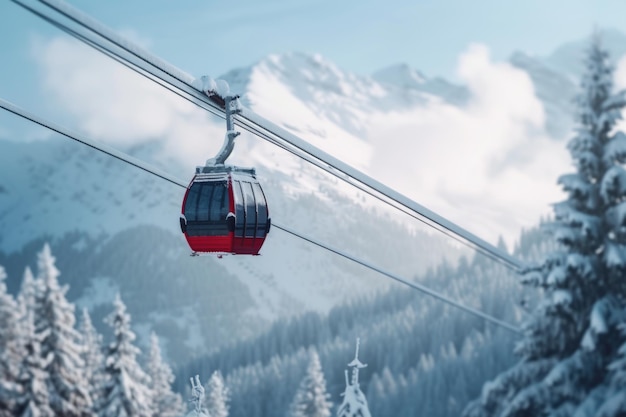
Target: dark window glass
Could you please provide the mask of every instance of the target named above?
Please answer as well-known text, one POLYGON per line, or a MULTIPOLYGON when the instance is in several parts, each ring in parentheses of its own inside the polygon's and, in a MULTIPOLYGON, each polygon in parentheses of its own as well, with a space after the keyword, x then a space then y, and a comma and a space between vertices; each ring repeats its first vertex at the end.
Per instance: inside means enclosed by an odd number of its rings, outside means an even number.
POLYGON ((188 222, 189 221, 195 221, 197 217, 197 209, 198 199, 200 192, 201 187, 200 183, 194 183, 189 190, 186 201, 184 210, 184 214, 188 222))
POLYGON ((245 229, 245 237, 255 237, 257 216, 256 203, 251 183, 247 182, 243 182, 242 186, 244 193, 246 214, 245 229))
POLYGON ((257 224, 257 228, 256 237, 264 237, 266 232, 266 227, 268 216, 268 211, 266 202, 264 194, 259 184, 254 182, 253 187, 254 193, 257 205, 258 220, 257 224))
POLYGON ((187 234, 190 236, 221 236, 229 234, 226 221, 226 216, 228 212, 228 190, 225 181, 218 182, 214 181, 212 182, 199 182, 192 184, 185 205, 185 216, 187 219, 187 234))
POLYGON ((235 237, 244 237, 244 224, 245 220, 244 203, 243 194, 240 181, 233 181, 233 190, 235 205, 236 222, 235 227, 235 237))
POLYGON ((209 213, 209 219, 212 221, 221 221, 225 220, 228 213, 228 202, 227 193, 228 189, 225 183, 221 183, 213 186, 214 190, 213 190, 210 204, 209 213))
POLYGON ((209 204, 211 196, 212 191, 214 191, 214 188, 211 183, 202 183, 200 194, 197 207, 197 221, 209 221, 209 204))

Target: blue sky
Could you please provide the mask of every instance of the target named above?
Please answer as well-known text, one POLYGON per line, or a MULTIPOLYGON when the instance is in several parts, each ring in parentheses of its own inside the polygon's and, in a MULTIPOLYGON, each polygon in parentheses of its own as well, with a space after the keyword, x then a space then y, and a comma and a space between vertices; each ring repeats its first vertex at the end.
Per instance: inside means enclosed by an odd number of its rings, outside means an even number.
MULTIPOLYGON (((151 51, 193 74, 207 74, 218 76, 232 68, 249 65, 268 54, 295 51, 319 53, 346 70, 366 74, 395 63, 405 62, 429 76, 442 76, 453 78, 458 55, 471 43, 482 43, 487 45, 495 59, 504 59, 517 49, 544 56, 564 42, 580 39, 588 35, 595 26, 625 29, 626 2, 622 0, 533 0, 521 1, 475 0, 471 1, 455 0, 382 1, 378 0, 343 1, 329 0, 239 0, 235 2, 187 0, 121 1, 72 0, 69 2, 115 29, 133 32, 146 42, 151 51)), ((5 54, 14 54, 25 46, 23 42, 36 33, 46 36, 55 31, 6 0, 0 7, 0 50, 5 54)))
MULTIPOLYGON (((514 2, 493 0, 418 0, 363 0, 357 1, 313 0, 239 0, 235 2, 188 0, 145 0, 121 1, 70 0, 71 4, 146 46, 150 51, 195 76, 206 75, 218 77, 231 69, 250 65, 271 53, 298 52, 318 53, 344 69, 364 76, 396 63, 406 63, 429 77, 441 76, 457 82, 456 70, 459 58, 471 43, 486 44, 494 61, 506 60, 516 49, 537 55, 547 55, 563 43, 588 37, 595 26, 626 31, 626 3, 622 0, 531 0, 514 2)), ((35 111, 45 110, 38 90, 43 76, 34 56, 37 42, 61 35, 58 30, 9 1, 2 1, 0 7, 0 96, 35 111)), ((8 119, 7 124, 13 125, 16 121, 8 119)))
MULTIPOLYGON (((145 0, 123 1, 70 0, 71 4, 146 46, 150 51, 195 76, 206 75, 218 77, 231 69, 250 65, 271 53, 300 52, 319 53, 343 69, 365 76, 396 63, 406 63, 429 77, 441 76, 458 82, 456 72, 459 56, 473 43, 486 44, 494 61, 506 60, 516 49, 537 55, 547 55, 563 43, 588 37, 595 26, 626 31, 626 3, 622 0, 531 0, 514 2, 493 0, 418 0, 363 0, 357 1, 313 0, 239 0, 235 2, 188 0, 145 0)), ((38 99, 38 84, 42 76, 33 56, 35 42, 61 35, 59 31, 11 2, 0 3, 0 96, 37 111, 44 110, 38 99)))

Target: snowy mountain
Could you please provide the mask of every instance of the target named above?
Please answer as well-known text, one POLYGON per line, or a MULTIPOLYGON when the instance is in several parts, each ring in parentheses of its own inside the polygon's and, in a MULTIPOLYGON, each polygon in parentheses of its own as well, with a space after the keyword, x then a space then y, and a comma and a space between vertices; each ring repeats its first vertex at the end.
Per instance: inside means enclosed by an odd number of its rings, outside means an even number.
POLYGON ((521 52, 516 52, 511 56, 510 61, 512 65, 524 71, 531 77, 537 96, 542 103, 546 112, 547 117, 546 122, 546 129, 554 139, 563 139, 571 132, 572 126, 572 115, 575 109, 573 99, 577 91, 578 85, 570 77, 551 68, 551 66, 542 59, 532 57, 521 52))
MULTIPOLYGON (((70 282, 72 299, 93 310, 96 325, 118 290, 122 292, 144 342, 153 327, 168 341, 168 353, 178 358, 208 352, 236 339, 256 335, 277 318, 312 310, 323 312, 353 297, 386 289, 390 285, 387 280, 273 229, 259 257, 192 258, 177 225, 184 190, 143 173, 85 147, 59 138, 25 143, 16 138, 0 141, 0 261, 9 270, 9 286, 16 289, 23 271, 45 240, 50 240, 62 273, 61 282, 70 282)), ((446 104, 445 111, 461 111, 473 93, 465 86, 426 76, 404 64, 386 68, 369 77, 346 72, 319 55, 293 53, 269 56, 247 68, 233 70, 223 76, 251 109, 358 168, 366 167, 381 149, 371 139, 376 122, 388 115, 412 117, 434 102, 446 104)), ((327 174, 244 132, 239 139, 231 161, 237 165, 255 166, 268 196, 271 217, 275 221, 344 249, 405 277, 418 277, 445 259, 453 263, 466 252, 447 239, 402 216, 327 174)), ((566 75, 544 58, 535 58, 519 53, 510 58, 511 65, 528 73, 538 97, 546 109, 546 130, 559 139, 569 130, 570 98, 575 86, 566 75)), ((172 157, 165 139, 156 135, 153 140, 121 148, 182 178, 190 178, 194 166, 212 155, 200 155, 193 161, 172 157)), ((221 144, 223 128, 220 123, 213 131, 218 132, 216 146, 221 144)), ((181 148, 191 147, 183 135, 175 145, 181 148)), ((407 182, 420 185, 424 178, 407 178, 407 182)))
POLYGON ((348 163, 360 169, 365 168, 371 159, 372 147, 367 143, 366 134, 372 115, 383 113, 393 108, 399 108, 401 104, 390 92, 371 78, 343 71, 331 62, 320 56, 300 53, 289 53, 282 55, 271 55, 249 67, 231 71, 221 77, 229 82, 232 91, 243 91, 242 102, 261 115, 286 128, 325 151, 342 158, 348 163))
MULTIPOLYGON (((231 391, 231 417, 284 415, 294 397, 299 380, 305 375, 306 357, 313 347, 320 355, 323 371, 336 415, 342 401, 345 384, 344 370, 350 359, 354 358, 354 346, 351 342, 361 337, 360 359, 368 365, 362 372, 360 382, 374 416, 407 415, 452 416, 459 415, 467 402, 479 395, 483 382, 512 364, 514 360, 513 349, 517 336, 505 329, 491 326, 480 320, 407 288, 397 287, 387 292, 354 300, 333 308, 327 315, 311 312, 294 318, 279 320, 262 336, 233 345, 192 361, 177 370, 178 391, 183 390, 187 375, 197 372, 205 376, 220 368, 231 391)), ((463 299, 469 304, 512 323, 517 323, 526 313, 519 303, 522 298, 537 299, 537 293, 527 289, 524 295, 513 273, 487 259, 477 257, 472 260, 463 259, 457 267, 443 265, 426 274, 425 283, 430 287, 463 299)), ((523 234, 515 254, 528 260, 545 249, 546 236, 535 229, 523 234)))
MULTIPOLYGON (((587 40, 576 40, 567 43, 556 49, 553 53, 546 57, 542 58, 545 63, 555 70, 567 76, 576 83, 577 83, 584 68, 581 61, 589 45, 587 40)), ((600 31, 602 43, 610 52, 613 59, 618 59, 626 54, 626 34, 616 29, 604 29, 600 31)))
POLYGON ((104 233, 112 235, 137 224, 160 224, 167 227, 170 218, 180 204, 176 189, 166 183, 157 182, 152 176, 132 168, 121 162, 81 145, 55 139, 55 140, 30 143, 0 141, 0 177, 2 193, 0 193, 0 229, 4 231, 0 241, 1 250, 8 252, 18 250, 30 241, 44 235, 61 236, 70 231, 79 230, 95 237, 104 233), (157 206, 169 208, 165 210, 153 210, 157 206))
MULTIPOLYGON (((579 82, 583 67, 582 60, 589 45, 588 39, 583 39, 566 43, 558 48, 551 54, 545 57, 537 56, 531 56, 522 52, 515 52, 510 59, 511 64, 525 71, 532 79, 538 97, 544 106, 547 114, 546 127, 548 131, 554 138, 563 139, 572 131, 572 115, 575 110, 573 99, 579 87, 579 82)), ((601 30, 602 43, 611 53, 612 59, 616 61, 626 54, 626 34, 614 29, 601 30)))
POLYGON ((453 84, 440 77, 434 78, 427 78, 418 71, 405 64, 398 64, 379 70, 373 74, 373 78, 380 83, 393 91, 393 94, 408 97, 415 96, 423 98, 423 93, 444 99, 445 101, 455 105, 463 105, 467 103, 469 96, 469 91, 465 87, 453 84))
MULTIPOLYGON (((218 261, 212 257, 192 258, 177 224, 183 190, 103 156, 77 144, 61 141, 48 141, 34 145, 0 141, 3 176, 2 188, 0 220, 4 253, 0 260, 9 272, 11 289, 16 290, 25 266, 30 263, 45 240, 50 239, 62 273, 62 281, 70 284, 72 298, 90 309, 106 311, 116 290, 133 300, 128 306, 137 324, 146 324, 146 335, 150 327, 164 328, 170 337, 184 335, 186 346, 192 350, 219 345, 235 338, 249 335, 277 317, 313 309, 324 311, 336 303, 353 295, 386 287, 388 283, 376 276, 275 230, 270 235, 260 257, 227 257, 218 261), (224 319, 202 321, 197 318, 201 311, 224 319), (16 176, 12 172, 27 172, 31 175, 16 176), (164 291, 173 295, 164 298, 164 291), (197 335, 190 333, 196 327, 197 335)), ((339 246, 346 245, 353 253, 373 259, 409 276, 423 272, 446 253, 454 259, 461 253, 442 238, 408 230, 397 222, 381 215, 372 223, 373 208, 358 207, 351 196, 337 191, 333 180, 320 176, 319 191, 297 186, 292 177, 277 175, 265 183, 274 219, 339 246), (376 244, 379 235, 395 235, 395 241, 382 247, 376 244), (413 263, 400 264, 402 253, 415 253, 413 263)), ((181 353, 180 347, 171 350, 181 353)))
MULTIPOLYGON (((121 292, 127 301, 138 333, 145 342, 152 328, 166 341, 168 355, 181 360, 216 348, 239 338, 254 335, 278 317, 300 313, 310 309, 325 311, 337 303, 357 295, 385 288, 390 284, 378 276, 282 233, 276 229, 272 231, 260 257, 192 258, 178 227, 178 216, 184 190, 161 181, 83 146, 62 139, 33 143, 0 141, 1 188, 0 203, 0 226, 2 232, 0 263, 8 269, 10 289, 17 290, 25 265, 30 265, 45 241, 50 240, 62 274, 61 282, 70 284, 70 299, 90 309, 96 325, 100 325, 116 292, 121 292)), ((365 197, 298 161, 286 160, 273 169, 256 164, 268 195, 272 219, 333 244, 409 277, 422 273, 445 257, 454 260, 464 252, 443 238, 401 224, 403 220, 371 202, 364 203, 365 197), (380 246, 381 236, 385 236, 385 244, 380 246)), ((135 155, 151 156, 159 145, 143 146, 129 150, 135 155)))
POLYGON ((373 75, 374 79, 381 83, 395 85, 404 90, 413 89, 418 89, 427 82, 424 75, 417 70, 412 68, 407 64, 404 63, 391 66, 378 71, 373 75))

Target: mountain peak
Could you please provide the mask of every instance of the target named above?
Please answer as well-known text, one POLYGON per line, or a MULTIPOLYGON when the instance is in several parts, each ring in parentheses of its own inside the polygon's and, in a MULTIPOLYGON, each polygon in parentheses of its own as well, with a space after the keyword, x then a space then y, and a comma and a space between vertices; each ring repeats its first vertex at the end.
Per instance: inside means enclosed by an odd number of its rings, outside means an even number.
POLYGON ((260 114, 274 119, 280 124, 292 127, 299 123, 299 132, 309 139, 307 132, 318 138, 338 137, 335 127, 359 138, 363 136, 366 115, 386 105, 382 101, 386 94, 386 90, 368 76, 361 76, 341 69, 331 61, 319 54, 296 52, 268 55, 249 67, 229 72, 224 77, 231 85, 231 90, 242 95, 245 104, 260 114), (326 121, 328 129, 324 128, 326 121))
MULTIPOLYGON (((590 44, 591 37, 592 33, 590 32, 589 36, 578 40, 566 43, 554 50, 554 52, 545 58, 545 62, 553 68, 569 75, 577 79, 583 71, 583 59, 586 51, 590 44)), ((598 30, 602 44, 609 52, 614 63, 626 54, 626 34, 616 29, 610 28, 598 30)))
POLYGON ((384 84, 391 84, 402 88, 411 89, 418 88, 426 82, 426 77, 420 72, 414 69, 404 62, 399 64, 393 65, 382 69, 373 74, 373 78, 377 81, 384 84))
POLYGON ((281 54, 271 54, 257 62, 252 68, 252 72, 271 73, 288 83, 294 85, 314 87, 323 91, 330 91, 340 94, 347 94, 341 86, 345 86, 347 80, 350 82, 356 80, 358 76, 342 70, 331 61, 319 54, 315 54, 299 52, 290 52, 281 54))
POLYGON ((266 56, 250 66, 232 70, 222 76, 231 86, 231 91, 244 95, 243 98, 246 105, 252 105, 255 100, 250 95, 255 83, 267 83, 270 79, 287 87, 296 95, 315 102, 319 94, 344 97, 354 95, 354 86, 365 85, 371 86, 374 82, 368 77, 361 77, 342 70, 331 61, 319 54, 296 52, 289 52, 280 54, 271 54, 266 56))
POLYGON ((276 54, 271 54, 260 60, 256 65, 268 65, 279 66, 285 69, 293 68, 312 67, 321 70, 341 73, 337 66, 331 61, 318 53, 294 52, 286 52, 288 53, 276 54))

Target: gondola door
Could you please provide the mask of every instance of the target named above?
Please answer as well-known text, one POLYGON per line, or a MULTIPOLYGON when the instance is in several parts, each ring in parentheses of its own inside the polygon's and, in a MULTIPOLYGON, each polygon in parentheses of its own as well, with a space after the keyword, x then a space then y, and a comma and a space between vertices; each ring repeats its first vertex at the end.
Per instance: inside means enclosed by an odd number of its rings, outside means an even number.
POLYGON ((223 253, 233 253, 232 231, 229 225, 228 214, 232 205, 229 189, 227 176, 208 179, 194 177, 183 201, 183 212, 181 218, 181 228, 192 250, 196 253, 210 252, 223 253))
POLYGON ((236 214, 234 244, 235 252, 257 255, 265 239, 269 225, 267 205, 264 195, 259 184, 254 180, 241 179, 233 180, 233 190, 236 214))
POLYGON ((245 246, 245 205, 243 192, 240 180, 232 180, 232 187, 235 210, 235 225, 233 247, 234 252, 243 253, 242 250, 245 246))

